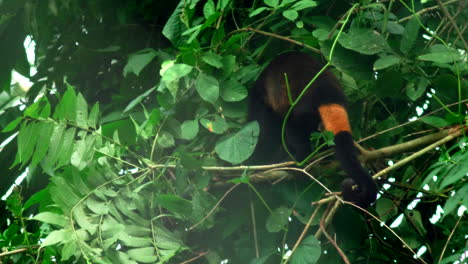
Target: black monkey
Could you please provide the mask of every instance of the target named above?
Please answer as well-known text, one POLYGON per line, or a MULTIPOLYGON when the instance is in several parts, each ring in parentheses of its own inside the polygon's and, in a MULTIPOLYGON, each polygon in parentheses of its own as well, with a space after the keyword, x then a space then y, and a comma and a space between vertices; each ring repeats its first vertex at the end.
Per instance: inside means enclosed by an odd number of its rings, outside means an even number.
MULTIPOLYGON (((326 70, 314 82, 294 108, 287 122, 285 133, 286 143, 290 151, 297 160, 304 160, 311 151, 309 139, 311 132, 317 131, 320 121, 326 130, 333 132, 334 136, 336 157, 344 170, 350 177, 344 180, 342 184, 342 192, 345 200, 353 202, 362 207, 368 207, 377 197, 377 186, 366 170, 362 168, 357 156, 358 152, 354 145, 345 105, 346 99, 336 78, 330 71, 326 70), (352 187, 357 184, 357 188, 352 187)), ((249 119, 258 121, 260 126, 259 140, 253 156, 263 158, 268 157, 268 161, 280 161, 286 157, 285 152, 281 144, 281 128, 283 120, 290 106, 285 79, 286 74, 292 100, 296 99, 302 91, 323 66, 318 60, 302 52, 287 52, 275 57, 263 71, 256 82, 250 96, 249 119)))

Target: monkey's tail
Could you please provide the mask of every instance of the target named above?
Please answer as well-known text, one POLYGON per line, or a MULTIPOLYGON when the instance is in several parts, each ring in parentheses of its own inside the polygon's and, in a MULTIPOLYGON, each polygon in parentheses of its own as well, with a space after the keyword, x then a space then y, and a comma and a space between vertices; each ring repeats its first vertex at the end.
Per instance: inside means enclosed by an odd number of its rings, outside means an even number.
POLYGON ((326 104, 319 107, 319 110, 321 118, 326 130, 333 132, 335 136, 335 148, 336 156, 343 169, 350 177, 344 180, 342 184, 342 190, 343 198, 347 201, 353 202, 357 205, 364 208, 368 207, 371 203, 375 201, 377 196, 377 188, 376 184, 366 170, 362 167, 358 157, 358 152, 354 144, 346 110, 342 105, 336 104, 326 104))

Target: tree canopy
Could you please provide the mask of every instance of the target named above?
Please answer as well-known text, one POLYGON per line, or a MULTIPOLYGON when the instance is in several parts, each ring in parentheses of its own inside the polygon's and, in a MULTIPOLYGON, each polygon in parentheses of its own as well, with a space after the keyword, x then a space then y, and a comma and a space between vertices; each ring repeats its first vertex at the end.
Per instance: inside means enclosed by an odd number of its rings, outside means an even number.
POLYGON ((0 0, 0 191, 4 199, 0 204, 0 263, 283 263, 303 264, 326 263, 462 263, 466 257, 466 209, 468 205, 468 155, 467 118, 468 100, 467 27, 468 7, 466 1, 393 0, 375 1, 276 0, 246 1, 217 0, 143 1, 120 0, 60 1, 0 0), (332 141, 326 134, 313 133, 310 140, 315 154, 304 165, 294 161, 277 164, 251 164, 247 162, 255 147, 259 131, 258 123, 247 121, 249 91, 265 65, 277 54, 293 50, 307 52, 323 62, 338 78, 348 98, 348 107, 354 138, 358 142, 362 160, 373 173, 380 190, 378 199, 370 208, 362 209, 342 200, 339 193, 342 174, 331 154, 332 141))

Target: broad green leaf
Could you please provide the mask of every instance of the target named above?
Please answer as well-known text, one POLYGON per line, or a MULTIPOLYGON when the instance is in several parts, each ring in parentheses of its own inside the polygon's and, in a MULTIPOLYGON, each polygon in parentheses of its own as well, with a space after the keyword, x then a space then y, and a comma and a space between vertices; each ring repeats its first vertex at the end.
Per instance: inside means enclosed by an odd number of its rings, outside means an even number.
MULTIPOLYGON (((47 99, 43 98, 41 98, 36 102, 31 105, 24 110, 24 116, 26 117, 39 118, 41 115, 41 113, 43 109, 48 103, 47 99)), ((50 109, 50 104, 49 107, 50 109)), ((49 116, 44 116, 47 117, 49 116)))
POLYGON ((465 205, 466 207, 466 203, 468 195, 468 184, 464 184, 460 189, 455 191, 455 195, 450 196, 447 200, 445 204, 443 209, 444 213, 444 217, 451 214, 453 210, 454 210, 459 206, 461 205, 460 201, 465 201, 464 207, 465 205))
POLYGON ((202 56, 202 60, 206 62, 208 64, 218 69, 222 67, 223 65, 221 56, 212 52, 207 52, 202 56))
POLYGON ((41 122, 37 129, 38 129, 39 136, 30 165, 30 166, 34 166, 43 159, 48 149, 51 142, 51 137, 54 130, 54 122, 50 121, 45 121, 47 122, 41 122))
POLYGON ((24 165, 28 162, 31 157, 33 153, 34 148, 40 135, 39 132, 39 128, 41 124, 37 122, 34 122, 25 124, 22 126, 18 135, 18 149, 17 156, 18 162, 20 162, 24 165))
POLYGON ((104 215, 108 214, 109 210, 109 208, 107 205, 107 203, 100 201, 97 200, 92 198, 88 198, 86 201, 86 204, 89 209, 94 213, 98 215, 104 215))
POLYGON ((42 241, 41 246, 41 248, 43 248, 47 246, 54 245, 59 243, 63 243, 64 241, 68 240, 74 236, 72 232, 69 230, 62 229, 60 230, 53 231, 42 241))
POLYGON ((202 118, 200 119, 200 123, 208 130, 213 133, 218 134, 222 134, 226 131, 228 127, 225 119, 218 115, 215 115, 214 118, 209 119, 207 118, 202 118))
POLYGON ((180 1, 175 9, 170 16, 163 28, 162 33, 173 45, 177 47, 185 45, 184 38, 181 38, 181 33, 187 29, 187 27, 184 22, 181 18, 186 16, 185 12, 186 10, 186 2, 180 1))
POLYGON ((284 17, 291 21, 295 21, 297 19, 299 15, 297 11, 295 10, 288 9, 290 10, 286 10, 282 13, 284 17))
POLYGON ((297 11, 302 10, 308 8, 317 6, 317 2, 316 1, 308 0, 303 0, 299 1, 292 6, 292 10, 293 9, 297 11))
POLYGON ((423 118, 422 117, 421 121, 430 125, 437 127, 445 127, 451 124, 446 120, 440 117, 436 116, 428 116, 423 118))
POLYGON ((267 10, 267 7, 261 7, 259 8, 258 8, 253 11, 249 14, 249 17, 251 17, 255 16, 259 14, 265 10, 267 10))
POLYGON ((259 132, 259 127, 258 122, 250 122, 246 126, 236 133, 224 138, 217 142, 215 149, 216 152, 220 158, 233 164, 238 164, 244 161, 251 156, 254 150, 257 143, 259 132))
POLYGON ((129 249, 127 252, 130 257, 134 260, 144 263, 156 263, 157 259, 158 259, 154 251, 154 247, 143 247, 145 248, 141 248, 129 249))
POLYGON ((222 86, 221 97, 222 99, 227 102, 235 102, 240 101, 247 97, 248 93, 247 88, 239 82, 237 80, 231 79, 222 83, 221 88, 222 86))
POLYGON ((174 213, 179 214, 185 217, 189 217, 192 213, 192 204, 191 202, 180 197, 175 195, 163 194, 156 197, 156 202, 166 209, 174 213))
POLYGON ((441 63, 450 63, 461 60, 461 56, 456 52, 448 51, 444 52, 435 52, 418 56, 418 60, 431 61, 441 63))
POLYGON ((231 1, 232 0, 220 0, 218 1, 217 2, 217 7, 216 5, 217 10, 224 11, 225 9, 231 1))
POLYGON ((213 77, 200 72, 196 80, 195 85, 196 89, 198 93, 202 99, 208 102, 213 103, 218 99, 219 95, 219 84, 217 80, 213 77))
POLYGON ((50 142, 54 142, 50 146, 46 157, 44 161, 44 167, 47 168, 52 168, 54 163, 56 162, 59 157, 60 151, 62 151, 61 146, 62 148, 62 139, 66 126, 65 124, 61 123, 55 125, 54 130, 51 137, 50 142))
POLYGON ((59 104, 60 105, 61 105, 60 109, 62 112, 62 117, 69 121, 73 124, 76 124, 76 101, 77 99, 76 94, 74 90, 71 86, 69 86, 62 99, 59 104))
POLYGON ((89 115, 88 122, 88 126, 94 129, 98 128, 97 127, 97 121, 99 113, 99 103, 95 103, 93 106, 89 115))
POLYGON ((62 166, 69 164, 74 150, 75 138, 75 136, 77 128, 73 127, 67 129, 63 136, 62 141, 60 145, 60 154, 57 161, 57 166, 56 164, 55 168, 59 168, 62 166))
POLYGON ((76 122, 78 127, 86 129, 88 128, 88 107, 87 103, 81 93, 78 93, 78 95, 76 99, 76 122))
POLYGON ((224 74, 224 76, 228 77, 229 76, 234 72, 236 65, 236 57, 233 55, 225 55, 227 56, 223 56, 222 61, 223 65, 222 69, 224 74))
POLYGON ((206 19, 207 19, 211 16, 216 13, 215 5, 213 1, 214 0, 208 0, 205 4, 203 8, 203 14, 205 18, 206 19))
POLYGON ((264 3, 269 6, 275 8, 279 6, 279 0, 264 0, 264 3))
POLYGON ((373 30, 365 28, 351 28, 347 34, 343 33, 341 37, 338 40, 340 44, 344 47, 358 52, 364 54, 368 55, 372 55, 380 52, 384 50, 386 43, 385 39, 377 32, 373 30))
POLYGON ((375 70, 379 70, 387 68, 400 62, 400 58, 396 56, 392 55, 388 55, 383 57, 382 57, 375 61, 373 68, 375 70))
POLYGON ((430 83, 429 79, 428 79, 424 77, 419 77, 417 78, 412 80, 407 83, 406 88, 406 94, 412 101, 416 101, 419 98, 426 92, 427 88, 427 87, 430 83))
POLYGON ((154 91, 157 87, 155 86, 146 91, 142 94, 138 96, 129 103, 124 110, 123 113, 125 113, 129 111, 135 107, 135 106, 141 102, 146 98, 148 97, 150 93, 154 91))
POLYGON ((288 208, 282 207, 281 207, 274 209, 272 214, 268 216, 266 224, 266 228, 268 232, 278 232, 282 230, 283 230, 288 223, 291 215, 292 214, 292 210, 288 208))
POLYGON ((42 212, 44 213, 40 213, 34 216, 33 219, 36 220, 46 223, 61 226, 59 227, 64 227, 68 225, 69 223, 68 219, 63 215, 50 212, 42 212))
POLYGON ((317 262, 320 257, 322 249, 320 243, 320 241, 316 239, 313 235, 310 235, 304 239, 299 245, 299 246, 293 254, 291 258, 291 264, 313 264, 317 263, 317 262))
POLYGON ((198 120, 187 120, 183 122, 181 126, 181 135, 183 139, 191 140, 195 138, 197 135, 199 131, 199 125, 198 120))
POLYGON ((78 225, 85 230, 91 235, 95 234, 98 229, 98 225, 96 221, 95 221, 86 214, 84 210, 84 204, 77 204, 77 205, 73 207, 73 218, 78 225))
POLYGON ((23 117, 17 117, 17 118, 9 123, 1 132, 5 133, 8 132, 9 132, 15 129, 19 123, 23 120, 23 117))
POLYGON ((392 34, 401 35, 405 32, 405 28, 401 25, 395 22, 391 21, 387 21, 387 31, 392 34))
POLYGON ((409 52, 413 47, 417 39, 420 26, 418 21, 419 17, 417 16, 413 16, 407 23, 405 26, 405 30, 401 38, 400 45, 400 49, 404 54, 408 54, 409 52))
POLYGON ((329 31, 322 28, 321 28, 314 30, 312 33, 312 35, 316 38, 321 41, 326 41, 324 40, 328 39, 329 31))
POLYGON ((179 87, 179 82, 178 84, 179 79, 187 75, 192 71, 192 67, 188 65, 184 64, 175 64, 163 72, 161 73, 163 83, 164 83, 169 90, 171 94, 175 99, 177 95, 177 91, 179 87))
POLYGON ((63 246, 61 253, 61 261, 65 261, 76 254, 78 246, 76 241, 74 240, 70 240, 72 241, 67 241, 63 246))
POLYGON ((462 182, 462 179, 467 178, 468 170, 468 152, 464 152, 460 161, 459 161, 455 164, 452 165, 450 170, 448 170, 443 179, 439 187, 439 190, 442 190, 448 186, 458 182, 462 182))
POLYGON ((173 135, 165 131, 162 131, 157 140, 157 142, 161 147, 166 148, 171 147, 175 145, 175 141, 173 135))
POLYGON ((126 76, 130 73, 134 73, 137 77, 140 73, 143 68, 144 68, 157 56, 158 52, 151 48, 149 48, 141 50, 129 55, 128 61, 124 68, 123 72, 124 76, 126 76))

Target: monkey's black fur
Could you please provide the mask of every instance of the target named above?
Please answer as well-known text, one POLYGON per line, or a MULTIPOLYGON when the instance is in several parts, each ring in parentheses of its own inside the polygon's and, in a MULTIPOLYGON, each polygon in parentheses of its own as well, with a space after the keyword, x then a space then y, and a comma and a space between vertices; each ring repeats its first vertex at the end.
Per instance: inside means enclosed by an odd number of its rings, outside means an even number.
MULTIPOLYGON (((285 81, 285 74, 287 75, 290 92, 294 101, 301 92, 323 66, 318 60, 304 53, 298 52, 288 52, 275 57, 263 71, 256 82, 250 96, 249 119, 258 121, 260 126, 260 134, 256 149, 253 155, 259 162, 282 162, 287 156, 281 144, 281 126, 285 115, 290 106, 285 81)), ((311 132, 317 131, 321 118, 319 111, 320 106, 334 105, 345 106, 346 100, 336 77, 328 70, 321 74, 304 95, 301 100, 294 108, 287 122, 285 133, 287 147, 297 160, 303 160, 311 152, 309 139, 311 132)), ((375 182, 361 165, 357 157, 358 152, 354 145, 350 131, 340 131, 335 131, 335 146, 336 156, 343 169, 350 177, 344 180, 342 186, 343 196, 345 200, 353 202, 362 207, 367 207, 376 200, 377 190, 375 182), (353 189, 353 185, 357 185, 357 189, 353 189)), ((346 113, 340 119, 347 119, 346 113)))

